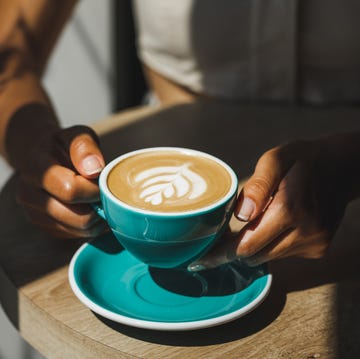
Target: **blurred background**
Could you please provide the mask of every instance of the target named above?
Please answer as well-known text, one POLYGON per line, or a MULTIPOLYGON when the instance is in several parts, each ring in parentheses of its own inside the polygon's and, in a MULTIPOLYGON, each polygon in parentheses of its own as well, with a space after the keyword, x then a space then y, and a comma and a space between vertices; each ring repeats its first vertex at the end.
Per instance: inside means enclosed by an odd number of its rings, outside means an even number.
MULTIPOLYGON (((131 13, 131 2, 112 0, 101 1, 95 0, 84 0, 79 2, 75 11, 58 42, 47 69, 44 83, 51 97, 60 119, 64 127, 76 124, 89 124, 105 117, 111 113, 140 103, 144 92, 144 85, 135 51, 133 23, 131 13), (126 57, 122 56, 126 52, 126 57)), ((9 321, 4 312, 0 308, 0 359, 39 359, 43 357, 35 351, 21 338, 16 330, 9 321)), ((12 173, 10 169, 4 161, 0 158, 0 182, 1 188, 12 173)))

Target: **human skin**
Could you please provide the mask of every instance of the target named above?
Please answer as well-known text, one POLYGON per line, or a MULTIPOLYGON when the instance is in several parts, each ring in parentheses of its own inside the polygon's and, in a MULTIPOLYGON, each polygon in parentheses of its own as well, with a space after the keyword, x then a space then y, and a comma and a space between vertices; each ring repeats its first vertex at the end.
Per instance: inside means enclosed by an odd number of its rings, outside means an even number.
POLYGON ((19 180, 17 199, 23 206, 29 220, 57 237, 91 237, 103 232, 106 226, 93 212, 89 203, 99 198, 99 191, 95 181, 104 164, 104 160, 98 145, 95 133, 85 126, 78 126, 68 129, 61 129, 56 114, 41 84, 41 78, 49 55, 63 26, 75 5, 75 1, 35 0, 31 1, 21 0, 0 0, 0 148, 3 155, 17 172, 19 180))
POLYGON ((264 153, 258 161, 253 174, 245 184, 240 193, 234 213, 238 219, 248 223, 237 233, 229 233, 204 257, 189 266, 190 270, 197 271, 216 266, 240 258, 252 267, 273 260, 293 256, 308 258, 319 258, 324 256, 340 223, 348 203, 360 196, 360 133, 344 133, 307 141, 298 141, 274 148, 264 153))
MULTIPOLYGON (((0 0, 0 151, 19 174, 18 201, 22 204, 30 221, 57 237, 71 238, 96 236, 106 230, 106 226, 94 213, 88 203, 98 199, 99 191, 95 181, 104 165, 104 160, 95 135, 89 128, 83 126, 61 129, 54 111, 40 81, 48 57, 65 22, 68 18, 75 4, 76 0, 34 0, 30 2, 25 0, 0 0)), ((265 153, 259 160, 253 174, 242 190, 234 213, 239 219, 248 223, 241 231, 224 237, 213 251, 193 265, 193 271, 215 266, 239 257, 254 265, 275 259, 293 255, 317 259, 324 254, 349 202, 359 196, 360 134, 348 133, 310 141, 301 141, 276 147, 265 153)), ((180 102, 196 101, 198 96, 168 80, 150 69, 145 69, 150 85, 164 104, 180 102)))

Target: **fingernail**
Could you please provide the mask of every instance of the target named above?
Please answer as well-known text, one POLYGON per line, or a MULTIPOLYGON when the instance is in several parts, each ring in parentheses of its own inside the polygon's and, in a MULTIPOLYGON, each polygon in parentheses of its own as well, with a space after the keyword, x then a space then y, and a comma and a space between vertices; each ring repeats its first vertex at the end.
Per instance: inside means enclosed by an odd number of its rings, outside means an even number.
POLYGON ((194 262, 196 263, 190 263, 192 264, 188 265, 187 270, 190 272, 197 272, 202 271, 207 269, 205 265, 198 263, 194 262))
POLYGON ((247 197, 244 197, 242 201, 241 206, 236 215, 237 218, 243 221, 248 221, 253 213, 255 209, 255 205, 254 201, 247 197))
POLYGON ((103 167, 99 160, 97 156, 93 155, 89 155, 91 156, 87 156, 82 162, 82 167, 86 174, 90 175, 98 173, 100 173, 103 168, 103 167))

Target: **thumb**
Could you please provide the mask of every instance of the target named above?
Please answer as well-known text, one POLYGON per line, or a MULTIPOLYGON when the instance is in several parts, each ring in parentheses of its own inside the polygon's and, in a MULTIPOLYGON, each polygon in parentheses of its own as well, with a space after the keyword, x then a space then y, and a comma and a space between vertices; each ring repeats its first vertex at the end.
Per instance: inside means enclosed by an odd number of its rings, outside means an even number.
POLYGON ((84 177, 90 179, 97 178, 99 174, 104 167, 105 163, 102 153, 99 147, 97 135, 95 133, 91 128, 84 126, 75 126, 67 129, 63 130, 59 136, 60 140, 68 153, 72 164, 78 173, 84 177))
POLYGON ((257 162, 254 173, 245 184, 238 198, 234 213, 239 220, 247 222, 252 220, 259 216, 266 208, 270 202, 274 192, 294 162, 294 151, 298 145, 294 143, 288 145, 276 147, 264 153, 257 162))

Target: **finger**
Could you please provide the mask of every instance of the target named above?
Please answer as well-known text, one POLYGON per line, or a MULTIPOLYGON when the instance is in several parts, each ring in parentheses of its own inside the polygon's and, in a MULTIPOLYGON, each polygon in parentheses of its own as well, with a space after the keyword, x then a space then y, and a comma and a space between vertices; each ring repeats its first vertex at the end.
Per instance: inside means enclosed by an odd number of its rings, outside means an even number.
POLYGON ((54 220, 43 213, 35 210, 25 212, 27 218, 29 222, 40 228, 54 237, 59 238, 64 238, 68 239, 73 238, 91 238, 96 237, 100 235, 109 231, 108 226, 102 221, 97 222, 89 228, 83 229, 74 228, 63 224, 54 220))
POLYGON ((236 235, 228 233, 223 236, 217 244, 207 253, 204 256, 188 265, 187 270, 190 272, 196 272, 217 267, 223 264, 228 263, 236 259, 236 250, 238 243, 236 235))
POLYGON ((265 210, 269 203, 280 182, 294 162, 299 147, 299 143, 292 143, 288 145, 277 147, 264 153, 259 160, 253 174, 244 186, 240 194, 234 213, 237 218, 243 221, 250 221, 257 217, 265 210))
POLYGON ((290 229, 280 234, 278 237, 273 239, 270 243, 258 252, 253 255, 249 257, 243 258, 245 263, 250 266, 256 266, 270 261, 295 255, 298 251, 298 247, 300 246, 300 240, 298 232, 290 229))
POLYGON ((44 191, 30 185, 28 182, 21 181, 17 189, 17 202, 29 211, 34 210, 42 212, 56 221, 65 225, 84 230, 93 226, 96 222, 100 221, 100 217, 96 215, 91 206, 87 204, 65 204, 50 196, 44 191))
POLYGON ((280 236, 292 230, 295 225, 294 215, 292 214, 287 206, 287 200, 285 191, 278 191, 273 200, 266 211, 258 218, 245 226, 238 234, 236 252, 232 255, 235 257, 249 257, 260 251, 280 236))
POLYGON ((226 236, 208 253, 205 256, 189 266, 189 271, 195 271, 202 270, 206 268, 212 268, 225 263, 230 262, 237 258, 250 258, 281 236, 283 236, 292 231, 293 220, 284 203, 282 193, 277 193, 268 209, 259 217, 247 225, 237 234, 233 234, 230 236, 226 236))
POLYGON ((78 175, 69 169, 59 165, 52 165, 46 172, 43 178, 42 187, 49 193, 57 198, 61 201, 67 203, 90 203, 99 200, 99 189, 96 183, 79 175, 78 175))
POLYGON ((28 161, 25 169, 21 172, 21 176, 24 181, 31 183, 35 186, 43 189, 56 198, 65 203, 92 202, 99 200, 99 188, 95 182, 76 173, 72 170, 59 164, 57 160, 48 152, 44 153, 40 152, 32 156, 28 161))
POLYGON ((66 153, 68 153, 72 164, 78 173, 89 179, 97 178, 99 174, 105 165, 105 162, 99 146, 97 137, 94 131, 88 127, 84 126, 74 126, 60 132, 57 136, 58 141, 60 142, 66 153))
POLYGON ((197 261, 189 265, 188 270, 194 272, 213 268, 231 262, 236 259, 240 259, 246 264, 250 266, 255 266, 275 259, 288 257, 295 254, 294 242, 297 238, 298 234, 294 235, 294 230, 289 229, 275 238, 266 246, 258 252, 250 256, 238 256, 236 255, 238 244, 237 238, 233 236, 230 244, 221 243, 221 245, 213 250, 204 257, 197 261))
POLYGON ((259 265, 273 260, 282 259, 293 256, 311 259, 317 259, 323 257, 326 253, 329 247, 330 241, 329 233, 323 231, 315 233, 312 235, 304 235, 300 229, 296 229, 285 232, 270 243, 270 244, 254 255, 245 259, 246 264, 253 266, 259 265))
POLYGON ((307 234, 300 228, 293 229, 289 228, 270 241, 261 250, 257 251, 253 254, 246 256, 238 256, 239 246, 238 238, 234 234, 226 239, 228 243, 222 242, 204 257, 196 262, 189 265, 188 270, 194 272, 216 267, 223 264, 233 261, 235 259, 242 259, 248 266, 256 266, 270 261, 294 256, 312 259, 317 259, 323 257, 326 253, 330 244, 331 234, 327 231, 320 231, 316 232, 311 235, 307 234))

